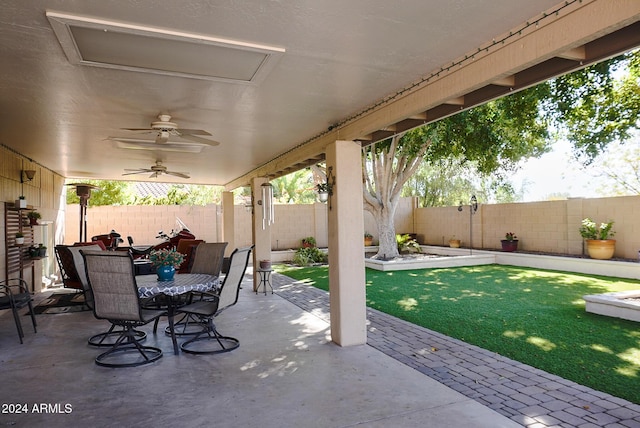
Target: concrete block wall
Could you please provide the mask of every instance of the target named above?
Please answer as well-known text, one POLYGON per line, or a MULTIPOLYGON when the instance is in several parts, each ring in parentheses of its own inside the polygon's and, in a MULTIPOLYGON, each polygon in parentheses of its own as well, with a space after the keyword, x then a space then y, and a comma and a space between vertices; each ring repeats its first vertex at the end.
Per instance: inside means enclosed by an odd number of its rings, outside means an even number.
MULTIPOLYGON (((471 237, 474 248, 499 249, 506 232, 514 232, 518 236, 520 250, 580 255, 583 251, 583 241, 578 231, 583 218, 590 217, 599 223, 614 219, 617 243, 615 257, 637 258, 640 247, 640 196, 623 197, 522 203, 487 205, 480 204, 477 213, 470 215, 470 206, 465 205, 461 211, 456 207, 415 208, 414 198, 402 198, 396 214, 396 232, 401 233, 417 233, 421 244, 446 246, 451 236, 462 240, 462 246, 468 248, 471 237)), ((209 205, 205 207, 157 206, 91 207, 88 211, 88 237, 115 229, 125 237, 130 234, 140 244, 160 242, 154 239, 160 229, 169 232, 175 226, 176 217, 181 218, 198 237, 213 243, 222 239, 222 214, 218 205, 209 205)), ((272 228, 272 250, 283 250, 299 247, 301 238, 315 236, 319 246, 326 247, 328 241, 327 226, 327 204, 316 203, 309 205, 275 205, 275 222, 272 228)), ((235 233, 237 246, 248 245, 252 243, 251 213, 242 206, 235 205, 235 233)), ((67 206, 65 242, 70 243, 78 240, 78 205, 67 206)), ((377 244, 377 227, 370 213, 364 212, 365 230, 374 235, 374 244, 377 244)))
MULTIPOLYGON (((472 216, 473 248, 501 249, 500 241, 507 232, 513 232, 519 237, 519 250, 576 255, 584 254, 583 240, 578 231, 583 218, 590 217, 597 223, 614 220, 615 239, 617 240, 614 257, 636 259, 640 248, 640 196, 587 199, 578 198, 560 201, 550 201, 527 203, 480 205, 477 213, 472 216)), ((470 218, 468 206, 463 206, 463 212, 458 212, 456 207, 419 208, 415 210, 415 231, 424 244, 433 245, 448 245, 448 239, 454 235, 461 240, 464 247, 469 247, 470 218)))
MULTIPOLYGON (((127 236, 131 236, 136 244, 140 245, 161 243, 156 237, 161 229, 167 234, 178 228, 176 220, 178 218, 183 221, 196 236, 209 242, 216 242, 221 235, 221 214, 218 205, 212 204, 205 206, 181 206, 175 205, 153 206, 149 205, 127 206, 107 206, 87 207, 87 239, 90 240, 92 236, 103 234, 114 230, 121 234, 126 243, 127 236)), ((80 240, 79 233, 79 205, 68 205, 66 213, 64 243, 71 244, 80 240)))

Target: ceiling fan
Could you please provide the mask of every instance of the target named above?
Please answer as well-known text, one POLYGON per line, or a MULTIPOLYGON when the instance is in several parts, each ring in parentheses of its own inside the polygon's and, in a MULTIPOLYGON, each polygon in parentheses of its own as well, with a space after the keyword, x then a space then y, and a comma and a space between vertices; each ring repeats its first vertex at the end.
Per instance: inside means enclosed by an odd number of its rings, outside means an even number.
POLYGON ((151 166, 150 168, 130 169, 125 169, 126 172, 121 175, 130 175, 151 173, 150 178, 156 178, 164 174, 171 175, 187 179, 191 177, 186 173, 180 172, 176 172, 167 170, 167 167, 163 166, 161 161, 156 161, 156 164, 151 166))
MULTIPOLYGON (((149 128, 123 128, 124 130, 142 133, 155 134, 156 136, 155 142, 158 144, 163 144, 168 143, 170 137, 177 137, 203 145, 216 146, 220 144, 219 142, 199 137, 202 136, 212 136, 209 132, 203 130, 178 128, 177 124, 171 121, 171 116, 167 114, 160 114, 158 117, 159 120, 151 123, 149 128)), ((118 140, 118 138, 114 138, 113 139, 118 140)))

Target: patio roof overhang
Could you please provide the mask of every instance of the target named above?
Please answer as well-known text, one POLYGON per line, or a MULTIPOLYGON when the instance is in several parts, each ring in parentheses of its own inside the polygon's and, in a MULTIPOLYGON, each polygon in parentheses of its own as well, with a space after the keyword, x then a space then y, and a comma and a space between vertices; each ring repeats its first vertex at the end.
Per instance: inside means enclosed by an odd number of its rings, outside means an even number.
POLYGON ((225 185, 226 190, 248 185, 253 177, 276 178, 324 160, 327 145, 337 140, 353 140, 368 145, 419 126, 430 123, 473 107, 615 56, 640 46, 640 8, 638 2, 618 2, 614 5, 598 1, 585 4, 565 3, 564 7, 574 9, 567 13, 543 14, 446 65, 399 91, 330 127, 325 131, 225 185))

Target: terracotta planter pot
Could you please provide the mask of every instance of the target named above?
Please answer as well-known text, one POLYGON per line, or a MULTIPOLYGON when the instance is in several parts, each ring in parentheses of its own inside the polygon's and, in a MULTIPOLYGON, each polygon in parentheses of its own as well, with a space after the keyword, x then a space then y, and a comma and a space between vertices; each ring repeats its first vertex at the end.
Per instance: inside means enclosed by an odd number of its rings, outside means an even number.
POLYGON ((449 246, 452 248, 460 248, 461 244, 461 240, 457 239, 453 239, 449 240, 449 246))
POLYGON ((517 250, 518 244, 518 240, 514 240, 508 241, 510 240, 501 240, 502 247, 502 251, 508 252, 512 252, 517 250))
POLYGON ((265 270, 271 270, 272 265, 270 260, 261 260, 259 263, 260 269, 265 270))
POLYGON ((616 240, 611 239, 607 240, 592 240, 586 239, 587 247, 587 251, 590 257, 594 259, 606 260, 612 258, 615 250, 615 246, 616 240))
POLYGON ((364 245, 367 246, 371 246, 373 242, 373 238, 364 238, 364 245))

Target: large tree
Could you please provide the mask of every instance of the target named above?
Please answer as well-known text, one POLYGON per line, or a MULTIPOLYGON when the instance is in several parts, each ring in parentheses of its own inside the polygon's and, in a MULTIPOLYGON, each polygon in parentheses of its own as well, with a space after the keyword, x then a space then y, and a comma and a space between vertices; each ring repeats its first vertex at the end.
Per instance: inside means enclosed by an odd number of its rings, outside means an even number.
POLYGON ((518 161, 528 157, 537 157, 549 150, 552 142, 549 131, 551 122, 564 131, 585 163, 591 162, 610 141, 628 139, 630 130, 638 127, 638 113, 640 109, 640 59, 636 51, 519 92, 364 148, 363 153, 364 197, 365 209, 372 213, 377 223, 380 244, 377 258, 392 258, 398 255, 393 218, 402 188, 423 160, 435 165, 445 159, 456 159, 463 165, 468 162, 474 163, 480 175, 491 176, 499 182, 515 169, 518 161), (619 64, 627 66, 629 71, 623 79, 616 78, 619 64))
POLYGON ((538 92, 547 89, 536 87, 461 113, 364 148, 363 160, 365 209, 372 213, 378 226, 379 250, 376 257, 389 259, 397 256, 396 234, 393 219, 402 188, 424 159, 434 164, 453 155, 461 165, 472 161, 481 174, 493 173, 498 176, 515 167, 518 160, 526 156, 538 156, 548 150, 548 140, 547 123, 537 113, 538 101, 542 95, 538 92))

